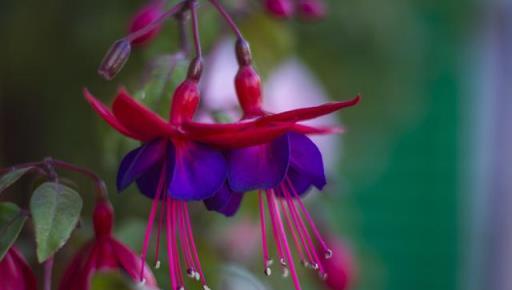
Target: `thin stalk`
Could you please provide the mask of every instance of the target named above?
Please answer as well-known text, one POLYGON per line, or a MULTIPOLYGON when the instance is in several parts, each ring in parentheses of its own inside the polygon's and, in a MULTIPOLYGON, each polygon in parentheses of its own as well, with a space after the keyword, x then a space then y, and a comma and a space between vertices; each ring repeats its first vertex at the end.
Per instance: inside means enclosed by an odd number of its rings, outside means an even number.
POLYGON ((238 39, 244 39, 244 38, 240 30, 234 21, 229 14, 218 0, 209 0, 210 3, 215 7, 225 20, 231 29, 236 35, 238 39))

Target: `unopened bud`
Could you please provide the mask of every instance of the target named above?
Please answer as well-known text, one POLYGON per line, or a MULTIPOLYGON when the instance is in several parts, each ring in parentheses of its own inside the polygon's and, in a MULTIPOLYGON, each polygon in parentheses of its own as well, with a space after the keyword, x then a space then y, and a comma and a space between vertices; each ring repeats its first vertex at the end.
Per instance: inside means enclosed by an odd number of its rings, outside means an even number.
POLYGON ((304 19, 313 20, 323 18, 327 13, 325 3, 321 0, 301 0, 299 4, 299 8, 300 14, 304 19))
MULTIPOLYGON (((135 33, 135 32, 144 28, 152 23, 158 19, 163 13, 163 1, 155 1, 148 5, 141 8, 135 15, 130 23, 129 30, 130 33, 135 33)), ((154 26, 154 28, 132 40, 132 44, 141 45, 146 44, 155 38, 158 34, 161 28, 160 24, 154 26)))
POLYGON ((99 74, 106 79, 109 80, 113 79, 121 70, 128 59, 130 55, 131 50, 131 46, 130 42, 124 39, 122 39, 115 42, 110 48, 100 64, 98 71, 99 74))
POLYGON ((113 224, 113 208, 108 200, 98 200, 94 209, 93 216, 94 229, 97 236, 101 236, 110 235, 112 230, 113 224))
POLYGON ((293 13, 294 8, 291 0, 265 0, 265 7, 268 12, 274 16, 280 18, 285 18, 290 17, 293 13))
POLYGON ((261 80, 255 69, 250 65, 240 67, 235 78, 235 87, 238 99, 239 102, 244 114, 244 118, 251 118, 262 114, 262 99, 261 80))

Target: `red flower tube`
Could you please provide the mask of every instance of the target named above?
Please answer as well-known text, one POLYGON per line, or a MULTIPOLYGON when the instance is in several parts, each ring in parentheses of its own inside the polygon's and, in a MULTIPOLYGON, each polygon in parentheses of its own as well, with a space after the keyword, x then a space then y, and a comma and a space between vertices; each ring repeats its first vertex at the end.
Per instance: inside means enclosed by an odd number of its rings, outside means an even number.
POLYGON ((2 290, 36 290, 36 280, 31 268, 25 260, 21 254, 15 247, 11 247, 8 251, 4 257, 0 262, 0 281, 2 290))

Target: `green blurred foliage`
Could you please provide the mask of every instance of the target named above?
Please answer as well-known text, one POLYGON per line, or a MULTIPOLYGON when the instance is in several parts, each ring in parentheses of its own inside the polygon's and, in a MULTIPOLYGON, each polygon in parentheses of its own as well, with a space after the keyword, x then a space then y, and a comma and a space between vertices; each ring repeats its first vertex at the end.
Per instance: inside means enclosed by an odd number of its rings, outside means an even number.
MULTIPOLYGON (((328 193, 309 202, 313 212, 327 225, 351 242, 358 267, 358 280, 354 289, 391 290, 451 290, 457 287, 460 248, 458 210, 460 199, 457 182, 459 116, 458 112, 461 101, 458 73, 458 58, 468 31, 464 29, 472 8, 450 1, 330 1, 328 18, 320 22, 306 23, 296 20, 278 21, 261 12, 236 18, 253 47, 256 65, 265 78, 283 59, 296 54, 318 75, 332 99, 347 98, 359 93, 364 97, 361 104, 340 114, 348 131, 344 136, 344 158, 337 171, 330 174, 332 186, 328 193)), ((116 134, 95 115, 80 95, 84 85, 109 104, 118 86, 124 85, 139 98, 166 117, 173 87, 183 78, 184 68, 182 62, 168 81, 169 68, 160 57, 177 51, 175 23, 168 24, 157 41, 148 47, 135 49, 124 71, 112 82, 103 81, 96 74, 97 65, 112 42, 124 35, 130 16, 143 1, 63 1, 5 0, 0 2, 0 34, 3 44, 0 49, 0 164, 7 165, 51 156, 95 169, 108 182, 116 212, 118 236, 136 250, 140 249, 149 202, 133 188, 121 195, 114 192, 115 174, 120 158, 138 144, 116 134), (151 74, 153 82, 143 82, 146 64, 160 59, 151 74)), ((221 229, 236 221, 206 212, 200 203, 192 211, 197 242, 208 278, 216 285, 221 275, 218 266, 228 262, 212 241, 221 229)), ((206 53, 226 29, 208 4, 204 3, 200 10, 202 39, 206 53)), ((56 267, 61 271, 71 254, 92 235, 89 218, 83 218, 83 227, 74 234, 71 242, 58 257, 56 267)), ((29 189, 19 185, 4 197, 27 205, 29 189)), ((85 199, 85 214, 89 213, 93 199, 91 186, 82 180, 79 184, 85 199)), ((254 195, 244 201, 242 214, 257 219, 254 195)), ((318 279, 306 271, 300 270, 306 289, 319 289, 318 279)), ((276 275, 267 280, 275 289, 291 289, 291 282, 276 275)), ((259 279, 265 279, 259 261, 245 265, 259 279)), ((163 287, 169 287, 165 262, 156 273, 163 287)), ((24 234, 24 241, 32 238, 28 229, 24 234)), ((247 1, 258 10, 258 1, 247 1)))

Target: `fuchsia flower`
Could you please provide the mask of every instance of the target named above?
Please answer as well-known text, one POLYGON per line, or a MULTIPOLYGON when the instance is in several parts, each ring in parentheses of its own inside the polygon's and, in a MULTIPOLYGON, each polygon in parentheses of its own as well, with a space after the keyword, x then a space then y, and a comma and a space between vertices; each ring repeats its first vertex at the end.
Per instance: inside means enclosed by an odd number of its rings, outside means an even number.
POLYGON ((11 247, 3 258, 0 262, 0 288, 3 290, 37 290, 36 280, 31 268, 25 260, 22 255, 15 247, 11 247))
MULTIPOLYGON (((129 33, 134 33, 143 28, 147 26, 158 19, 163 14, 164 2, 161 0, 152 0, 151 2, 137 11, 131 22, 129 26, 129 33)), ((157 26, 146 33, 132 40, 131 44, 139 45, 143 45, 148 43, 154 39, 158 34, 161 28, 161 25, 157 25, 157 26)))
POLYGON ((169 123, 131 97, 124 89, 120 90, 112 106, 112 111, 85 90, 84 95, 94 109, 106 122, 123 135, 143 142, 142 146, 128 153, 123 159, 119 169, 117 183, 118 189, 122 191, 135 181, 143 194, 153 199, 153 203, 149 218, 143 249, 141 256, 145 259, 152 227, 158 210, 158 204, 162 203, 159 232, 165 216, 169 253, 169 260, 171 264, 171 280, 176 288, 183 285, 175 235, 180 237, 182 247, 186 257, 185 262, 187 270, 193 277, 200 278, 206 289, 206 282, 199 263, 193 238, 186 202, 209 199, 225 185, 227 170, 227 162, 219 149, 238 148, 268 142, 289 131, 295 131, 313 133, 324 133, 324 129, 294 124, 298 121, 310 118, 340 109, 347 105, 343 103, 333 103, 318 107, 295 110, 272 115, 263 115, 241 123, 231 124, 203 124, 192 121, 199 102, 198 82, 201 72, 201 63, 198 59, 191 63, 188 77, 174 92, 169 123))
POLYGON ((58 290, 85 290, 90 289, 93 275, 99 271, 105 271, 120 270, 129 276, 133 281, 139 281, 140 276, 148 287, 157 287, 157 282, 148 267, 142 267, 140 257, 112 236, 113 218, 113 210, 109 202, 105 200, 100 200, 94 209, 93 218, 95 234, 95 238, 84 246, 73 259, 64 274, 58 290), (144 269, 142 273, 140 269, 144 269))
MULTIPOLYGON (((313 142, 305 134, 313 132, 312 127, 296 124, 294 129, 265 143, 233 149, 226 152, 228 167, 227 181, 215 196, 205 201, 207 208, 230 216, 237 212, 244 192, 258 190, 260 208, 265 274, 270 275, 271 261, 267 244, 265 211, 268 207, 269 214, 278 257, 284 273, 290 272, 296 289, 301 289, 285 229, 285 224, 291 233, 301 262, 319 271, 321 277, 326 278, 326 270, 323 265, 323 259, 332 257, 332 252, 323 239, 300 198, 304 194, 313 186, 321 190, 326 183, 321 153, 313 142), (308 228, 313 232, 315 238, 322 247, 322 252, 316 250, 313 236, 308 228), (299 126, 304 126, 305 130, 301 131, 299 126), (266 196, 267 206, 263 202, 266 196)), ((237 41, 237 57, 240 67, 235 79, 236 91, 243 115, 240 125, 249 120, 267 117, 285 121, 311 119, 358 103, 359 97, 346 102, 340 102, 307 109, 299 109, 277 115, 273 115, 263 110, 259 77, 251 64, 252 60, 247 42, 237 41), (297 112, 302 112, 299 119, 297 112)), ((336 131, 328 128, 318 129, 324 133, 336 131)))

